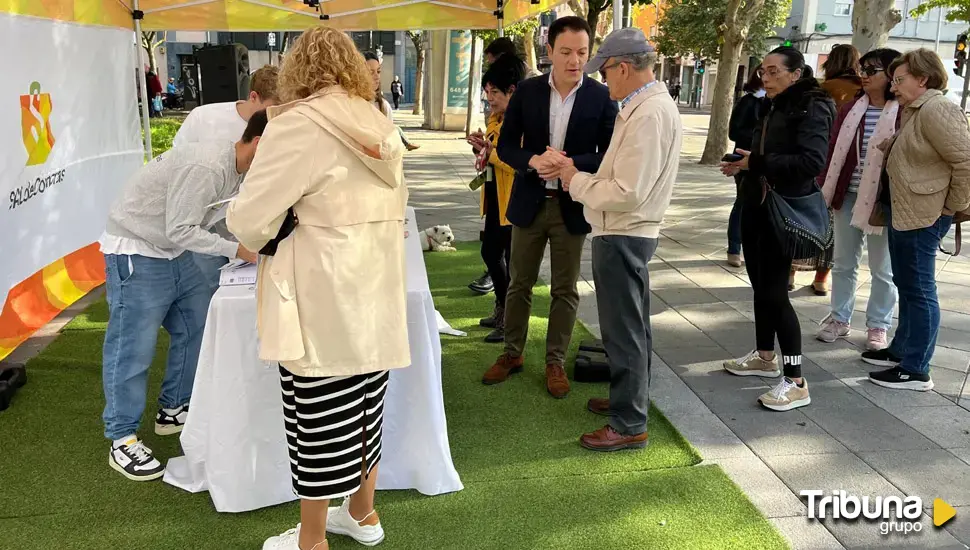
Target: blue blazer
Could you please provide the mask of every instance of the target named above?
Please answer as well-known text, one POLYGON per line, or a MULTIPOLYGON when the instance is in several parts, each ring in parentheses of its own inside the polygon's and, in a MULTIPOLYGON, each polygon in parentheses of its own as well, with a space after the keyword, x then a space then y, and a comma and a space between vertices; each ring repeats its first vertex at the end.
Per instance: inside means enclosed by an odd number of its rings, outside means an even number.
MULTIPOLYGON (((514 169, 516 173, 506 218, 515 226, 525 228, 532 225, 545 200, 545 183, 529 165, 532 156, 544 154, 550 143, 550 95, 549 75, 541 75, 521 82, 517 87, 507 107, 497 147, 498 157, 514 169)), ((617 102, 611 100, 606 86, 587 77, 577 92, 573 109, 568 122, 563 149, 581 172, 596 173, 610 143, 618 110, 617 102)), ((568 193, 561 193, 559 203, 567 231, 577 235, 589 233, 591 228, 585 219, 582 205, 572 200, 568 193)))

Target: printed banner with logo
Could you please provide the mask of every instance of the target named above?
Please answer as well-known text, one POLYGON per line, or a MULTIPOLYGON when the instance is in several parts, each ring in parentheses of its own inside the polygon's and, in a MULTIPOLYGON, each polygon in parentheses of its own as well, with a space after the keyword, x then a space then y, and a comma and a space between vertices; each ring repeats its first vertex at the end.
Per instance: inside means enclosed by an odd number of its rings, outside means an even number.
POLYGON ((41 325, 104 280, 103 262, 94 244, 104 227, 109 206, 129 176, 143 163, 135 81, 134 37, 131 30, 0 13, 0 51, 8 52, 0 85, 0 290, 0 296, 7 296, 0 317, 0 360, 41 325))

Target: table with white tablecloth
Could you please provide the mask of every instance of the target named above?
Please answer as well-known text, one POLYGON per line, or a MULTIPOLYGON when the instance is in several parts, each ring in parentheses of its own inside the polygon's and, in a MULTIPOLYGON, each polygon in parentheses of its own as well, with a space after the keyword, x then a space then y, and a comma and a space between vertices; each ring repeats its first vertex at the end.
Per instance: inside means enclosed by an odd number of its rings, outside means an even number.
MULTIPOLYGON (((165 482, 192 492, 208 490, 218 512, 242 512, 295 500, 291 482, 289 457, 285 437, 278 366, 258 359, 255 289, 251 286, 225 286, 220 288, 210 305, 188 419, 180 437, 184 456, 169 460, 164 478, 165 482)), ((408 209, 408 219, 405 225, 407 264, 407 320, 412 366, 391 371, 386 396, 383 423, 383 450, 377 489, 415 489, 428 496, 462 490, 463 486, 454 467, 450 451, 441 384, 441 354, 437 323, 412 207, 408 209)))

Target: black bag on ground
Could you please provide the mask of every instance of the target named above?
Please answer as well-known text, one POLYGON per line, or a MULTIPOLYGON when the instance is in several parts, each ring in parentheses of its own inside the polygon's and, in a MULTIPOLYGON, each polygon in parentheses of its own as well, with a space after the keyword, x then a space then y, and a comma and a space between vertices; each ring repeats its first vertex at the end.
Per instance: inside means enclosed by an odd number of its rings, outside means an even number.
POLYGON ((293 209, 289 208, 277 236, 268 242, 259 252, 260 255, 269 256, 274 256, 277 250, 279 243, 290 235, 295 229, 299 225, 299 221, 293 209))
POLYGON ((601 353, 586 351, 580 351, 577 355, 574 365, 574 372, 573 379, 577 382, 591 383, 610 382, 610 372, 608 359, 605 353, 601 353))

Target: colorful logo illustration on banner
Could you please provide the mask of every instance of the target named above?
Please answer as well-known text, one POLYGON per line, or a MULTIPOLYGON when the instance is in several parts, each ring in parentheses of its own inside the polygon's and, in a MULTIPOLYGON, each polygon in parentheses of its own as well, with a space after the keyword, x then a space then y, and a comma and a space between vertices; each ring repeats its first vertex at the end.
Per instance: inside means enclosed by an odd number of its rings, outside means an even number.
POLYGON ((41 93, 41 85, 37 82, 32 82, 29 89, 29 94, 20 96, 23 141, 28 155, 26 166, 40 165, 46 162, 53 148, 55 142, 49 119, 52 109, 51 97, 49 93, 41 93))

